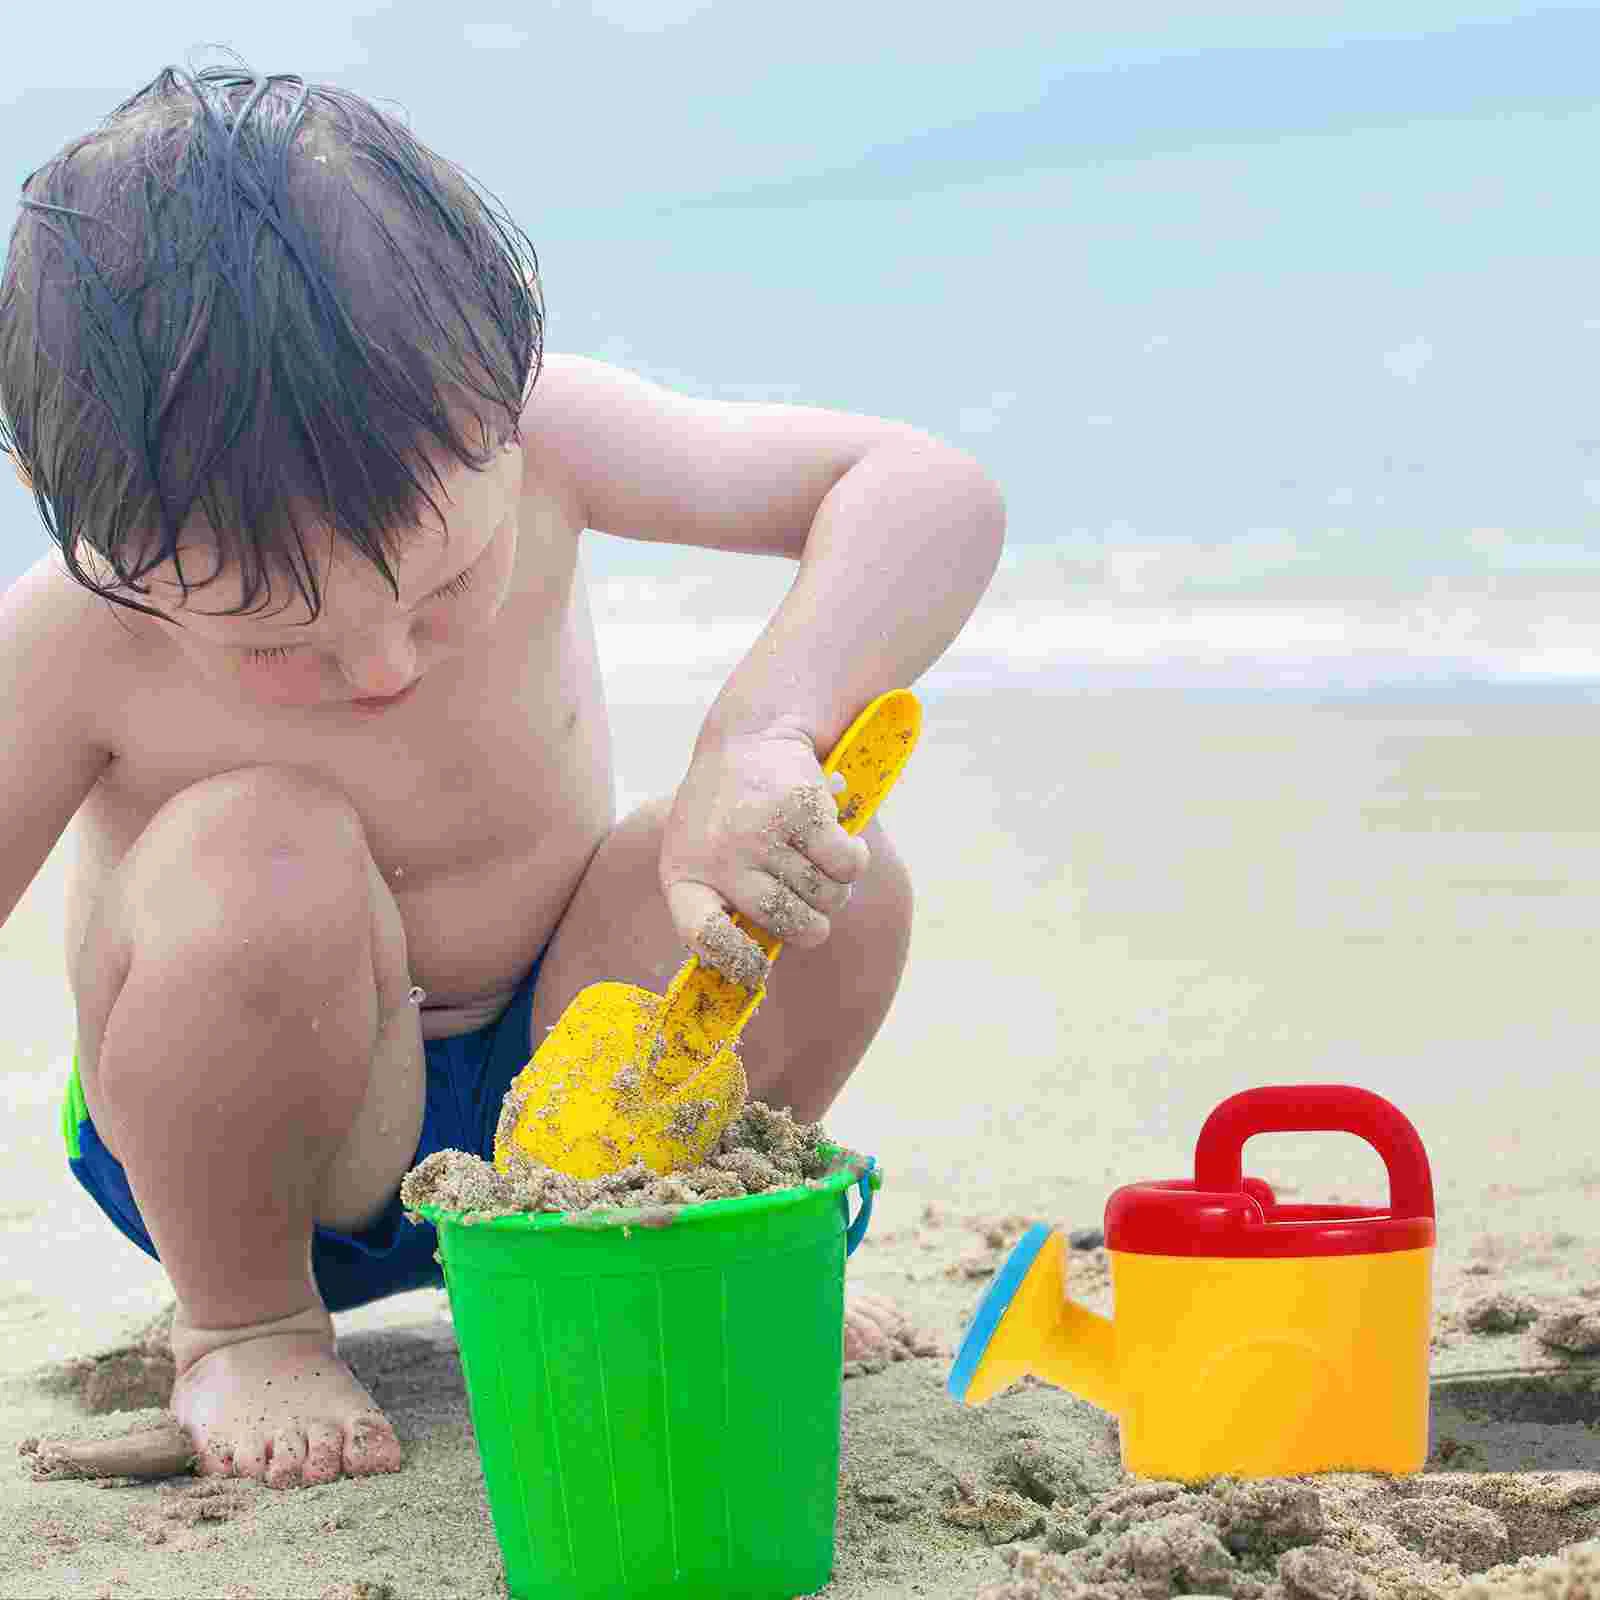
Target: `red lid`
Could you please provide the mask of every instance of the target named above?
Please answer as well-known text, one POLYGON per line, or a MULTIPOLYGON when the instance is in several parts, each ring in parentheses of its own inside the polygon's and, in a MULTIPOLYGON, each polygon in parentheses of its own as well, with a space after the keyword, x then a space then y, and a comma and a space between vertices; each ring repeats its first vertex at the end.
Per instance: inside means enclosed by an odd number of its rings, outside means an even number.
POLYGON ((1345 1085, 1267 1086, 1235 1095, 1211 1112, 1196 1143, 1194 1179, 1134 1184, 1117 1190, 1107 1203, 1104 1228, 1107 1249, 1132 1253, 1198 1257, 1269 1258, 1363 1254, 1423 1248, 1435 1242, 1434 1201, 1428 1160, 1416 1129, 1393 1105, 1368 1091, 1345 1085), (1242 1176, 1242 1148, 1248 1137, 1269 1132, 1350 1132, 1369 1141, 1384 1160, 1391 1190, 1389 1206, 1279 1205, 1266 1182, 1242 1176))

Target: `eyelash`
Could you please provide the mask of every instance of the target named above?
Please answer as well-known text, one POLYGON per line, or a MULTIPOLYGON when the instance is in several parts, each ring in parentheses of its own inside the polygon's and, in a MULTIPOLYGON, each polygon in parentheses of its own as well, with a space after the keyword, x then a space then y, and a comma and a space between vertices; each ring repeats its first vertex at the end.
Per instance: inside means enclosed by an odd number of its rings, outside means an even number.
MULTIPOLYGON (((263 663, 286 659, 299 647, 275 646, 249 649, 246 659, 252 663, 263 663)), ((432 598, 443 596, 457 596, 465 592, 471 585, 473 575, 470 567, 438 590, 432 598)))

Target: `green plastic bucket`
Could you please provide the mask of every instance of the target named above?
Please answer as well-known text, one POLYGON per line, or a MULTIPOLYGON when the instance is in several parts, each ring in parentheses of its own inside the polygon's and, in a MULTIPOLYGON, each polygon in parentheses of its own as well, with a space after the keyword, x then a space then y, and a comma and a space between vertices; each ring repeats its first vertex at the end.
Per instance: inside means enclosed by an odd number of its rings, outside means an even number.
POLYGON ((742 1600, 791 1600, 826 1585, 833 1565, 840 1435, 844 1263, 866 1230, 880 1175, 871 1161, 842 1168, 806 1187, 685 1207, 663 1226, 642 1211, 612 1211, 579 1220, 548 1214, 464 1222, 460 1213, 420 1208, 436 1226, 488 1500, 512 1600, 641 1600, 645 1597, 738 1596, 742 1600), (859 1214, 848 1221, 849 1189, 860 1191, 859 1214))

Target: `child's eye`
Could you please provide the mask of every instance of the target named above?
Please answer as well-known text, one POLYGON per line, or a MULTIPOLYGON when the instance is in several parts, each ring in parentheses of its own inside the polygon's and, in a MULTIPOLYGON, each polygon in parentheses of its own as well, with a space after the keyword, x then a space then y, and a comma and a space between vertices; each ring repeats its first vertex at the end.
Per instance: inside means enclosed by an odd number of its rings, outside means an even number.
POLYGON ((436 592, 437 595, 458 595, 462 593, 470 586, 472 579, 472 571, 469 567, 436 592))
POLYGON ((295 652, 296 647, 280 646, 253 648, 247 651, 246 659, 253 663, 261 663, 285 659, 295 652))

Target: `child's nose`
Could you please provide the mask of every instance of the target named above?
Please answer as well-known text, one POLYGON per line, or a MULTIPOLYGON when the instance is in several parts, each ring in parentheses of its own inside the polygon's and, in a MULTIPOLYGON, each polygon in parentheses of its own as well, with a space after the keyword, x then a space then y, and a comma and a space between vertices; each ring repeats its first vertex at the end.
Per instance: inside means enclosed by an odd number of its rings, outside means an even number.
POLYGON ((341 659, 341 668, 345 677, 363 696, 382 697, 396 694, 407 687, 417 675, 416 651, 409 626, 392 629, 364 641, 341 659))

